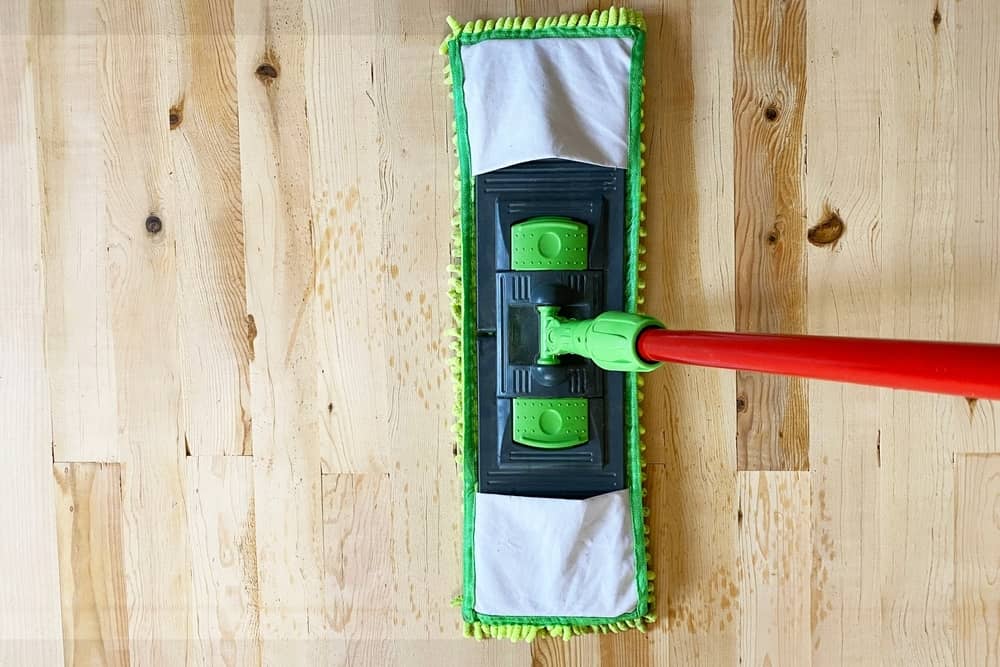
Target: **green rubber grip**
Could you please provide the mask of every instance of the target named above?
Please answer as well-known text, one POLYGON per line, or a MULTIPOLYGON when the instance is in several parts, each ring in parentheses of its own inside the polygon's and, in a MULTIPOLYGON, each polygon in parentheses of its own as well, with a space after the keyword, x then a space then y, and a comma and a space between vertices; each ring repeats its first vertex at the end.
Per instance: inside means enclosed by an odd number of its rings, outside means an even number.
POLYGON ((516 443, 546 449, 560 449, 575 446, 587 442, 589 438, 589 424, 587 398, 535 398, 515 397, 513 403, 513 438, 516 443))
POLYGON ((639 335, 644 329, 652 327, 663 328, 662 322, 644 315, 613 311, 606 312, 591 320, 575 320, 559 317, 557 306, 539 306, 539 364, 546 365, 559 364, 558 356, 565 354, 574 354, 590 359, 600 368, 611 371, 648 372, 657 368, 662 364, 647 362, 639 356, 636 345, 639 335))
POLYGON ((516 271, 533 270, 583 270, 587 269, 588 229, 587 225, 561 216, 539 216, 511 226, 511 268, 516 271))

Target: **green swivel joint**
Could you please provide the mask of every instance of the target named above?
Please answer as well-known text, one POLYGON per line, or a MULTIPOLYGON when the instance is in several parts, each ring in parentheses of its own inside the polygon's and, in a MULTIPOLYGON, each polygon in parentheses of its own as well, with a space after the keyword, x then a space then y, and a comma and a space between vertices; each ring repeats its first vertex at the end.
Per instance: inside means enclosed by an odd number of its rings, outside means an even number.
POLYGON ((605 312, 591 320, 574 320, 558 316, 559 306, 538 306, 540 339, 538 363, 542 365, 556 365, 560 355, 571 354, 588 358, 601 368, 608 371, 649 372, 659 367, 661 363, 650 363, 641 358, 637 351, 637 341, 640 333, 646 328, 663 326, 658 320, 644 315, 613 311, 605 312))

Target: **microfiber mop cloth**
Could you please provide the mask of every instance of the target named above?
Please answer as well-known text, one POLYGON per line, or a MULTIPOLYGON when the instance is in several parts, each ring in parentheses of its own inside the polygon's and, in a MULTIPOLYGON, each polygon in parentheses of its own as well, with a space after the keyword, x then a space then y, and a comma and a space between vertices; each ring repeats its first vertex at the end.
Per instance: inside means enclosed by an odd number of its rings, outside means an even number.
POLYGON ((623 172, 624 208, 620 218, 622 246, 608 250, 624 255, 621 307, 633 312, 641 302, 642 204, 642 99, 645 25, 639 12, 615 8, 590 14, 542 18, 509 18, 460 24, 449 18, 452 33, 442 44, 455 107, 455 142, 458 160, 451 294, 457 325, 453 372, 457 381, 457 425, 464 495, 462 616, 468 636, 519 639, 638 629, 653 621, 653 587, 646 542, 639 399, 641 382, 635 373, 623 373, 622 390, 616 409, 623 413, 621 488, 583 497, 550 497, 489 492, 480 476, 480 403, 477 357, 477 232, 476 179, 509 167, 548 160, 566 160, 623 172))

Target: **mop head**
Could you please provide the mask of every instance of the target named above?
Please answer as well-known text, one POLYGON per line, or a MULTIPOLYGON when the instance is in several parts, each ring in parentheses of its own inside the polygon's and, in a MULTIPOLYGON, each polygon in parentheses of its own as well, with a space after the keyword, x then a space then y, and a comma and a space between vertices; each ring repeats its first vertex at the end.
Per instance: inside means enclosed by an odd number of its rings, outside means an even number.
POLYGON ((645 24, 639 12, 615 8, 590 14, 541 18, 508 18, 460 24, 449 18, 452 33, 441 46, 455 107, 455 145, 458 161, 450 291, 455 317, 456 431, 464 501, 462 615, 467 636, 524 639, 640 629, 653 620, 653 574, 649 568, 640 416, 641 380, 634 372, 602 372, 583 360, 538 360, 536 314, 537 294, 564 294, 558 280, 579 290, 567 308, 592 317, 591 307, 635 312, 642 301, 643 146, 641 142, 645 24), (529 359, 522 351, 535 345, 529 359))

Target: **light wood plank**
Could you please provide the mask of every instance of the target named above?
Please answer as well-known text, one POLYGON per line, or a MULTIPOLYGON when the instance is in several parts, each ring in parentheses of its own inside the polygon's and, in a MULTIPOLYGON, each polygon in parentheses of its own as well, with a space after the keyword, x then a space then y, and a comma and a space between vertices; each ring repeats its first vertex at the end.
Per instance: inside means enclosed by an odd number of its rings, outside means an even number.
POLYGON ((46 357, 51 391, 54 456, 57 461, 118 461, 115 371, 109 312, 109 249, 104 221, 106 191, 103 140, 98 89, 100 33, 96 3, 58 1, 37 3, 35 57, 38 67, 39 154, 44 192, 44 220, 46 357))
POLYGON ((323 475, 323 542, 325 546, 324 573, 325 602, 331 637, 355 642, 378 639, 425 640, 450 639, 461 635, 460 612, 449 603, 460 592, 461 580, 458 512, 459 494, 445 498, 443 488, 451 492, 454 487, 450 480, 443 484, 422 478, 381 474, 358 475, 323 475))
MULTIPOLYGON (((805 328, 804 199, 802 179, 803 145, 802 125, 806 92, 805 0, 776 3, 759 0, 741 0, 735 3, 734 83, 736 246, 736 328, 740 331, 801 334, 805 328)), ((736 376, 739 407, 737 439, 740 470, 808 470, 808 415, 805 381, 771 375, 740 373, 736 376)))
POLYGON ((484 667, 522 667, 531 663, 529 646, 525 643, 515 644, 505 641, 476 642, 464 639, 431 640, 416 642, 396 642, 397 664, 401 667, 412 665, 422 667, 436 667, 443 664, 462 665, 480 665, 484 667))
POLYGON ((513 644, 507 641, 477 641, 464 638, 455 638, 448 640, 401 640, 384 639, 362 640, 333 640, 324 644, 324 665, 350 667, 437 667, 441 665, 474 665, 484 667, 523 667, 532 663, 528 653, 529 647, 526 643, 513 644))
MULTIPOLYGON (((801 398, 781 387, 761 399, 786 411, 747 421, 732 373, 671 366, 650 377, 645 391, 653 559, 661 619, 647 635, 632 633, 527 645, 459 639, 459 612, 446 604, 460 588, 460 495, 448 431, 451 397, 440 330, 451 325, 444 301, 447 221, 451 210, 448 107, 436 52, 448 9, 460 18, 577 10, 573 3, 498 2, 461 8, 384 1, 365 7, 292 0, 242 0, 225 4, 6 3, 0 11, 9 111, 0 122, 3 218, 28 224, 0 226, 0 393, 8 457, 0 475, 0 524, 16 528, 0 546, 0 564, 21 576, 0 578, 0 664, 114 663, 256 662, 253 647, 216 638, 251 633, 254 605, 237 554, 255 522, 262 664, 667 664, 780 663, 982 664, 997 660, 993 455, 954 452, 995 452, 999 440, 995 404, 813 383, 801 398), (810 452, 782 449, 792 404, 807 400, 810 452), (812 474, 751 475, 736 483, 736 431, 740 430, 742 467, 810 467, 812 474), (250 452, 255 459, 183 458, 185 433, 193 453, 250 452), (120 467, 81 463, 52 467, 56 460, 121 460, 120 467), (162 216, 162 232, 145 232, 149 213, 162 216)), ((813 333, 1000 341, 997 225, 996 56, 1000 11, 986 0, 888 1, 848 8, 808 2, 807 44, 780 40, 786 28, 747 21, 746 9, 786 18, 802 4, 737 2, 736 51, 730 2, 640 2, 650 21, 647 102, 649 268, 646 308, 676 328, 734 328, 733 204, 758 224, 754 260, 775 275, 797 242, 797 273, 771 286, 805 295, 803 258, 808 258, 808 305, 765 290, 760 304, 806 315, 813 333), (772 125, 758 117, 772 98, 795 103, 803 88, 774 65, 805 48, 809 92, 802 117, 802 166, 774 167, 798 149, 784 109, 772 125), (846 228, 836 244, 809 246, 807 231, 837 213, 846 228), (775 248, 767 245, 768 224, 798 205, 775 248), (733 156, 748 126, 759 165, 733 156), (803 171, 795 198, 781 195, 795 168, 803 171)))
MULTIPOLYGON (((733 70, 732 5, 728 2, 672 2, 644 4, 649 27, 646 59, 647 229, 646 310, 674 328, 732 330, 734 325, 733 152, 732 81, 733 70)), ((654 664, 665 664, 668 650, 670 664, 732 664, 738 660, 738 624, 735 607, 737 575, 735 456, 736 409, 735 378, 732 372, 667 365, 646 377, 644 416, 652 547, 659 619, 652 632, 658 639, 640 653, 619 655, 620 660, 638 655, 654 664)), ((642 646, 643 636, 603 639, 604 662, 612 661, 621 642, 642 646)))
MULTIPOLYGON (((804 124, 808 152, 804 167, 807 200, 808 320, 810 334, 877 337, 879 330, 879 275, 881 268, 881 172, 879 138, 879 64, 872 54, 877 49, 877 4, 859 4, 854 12, 826 3, 810 3, 808 10, 808 88, 804 124)), ((880 455, 879 389, 823 382, 809 382, 809 421, 813 527, 811 617, 814 665, 879 664, 879 655, 871 650, 880 643, 879 513, 878 496, 880 455)))
POLYGON ((255 503, 256 507, 262 661, 264 665, 314 664, 321 660, 325 631, 322 566, 322 539, 321 478, 318 459, 294 458, 259 459, 255 459, 255 503))
POLYGON ((569 642, 561 638, 548 637, 534 640, 531 645, 531 666, 536 667, 603 667, 602 645, 604 638, 596 635, 586 635, 572 638, 569 642))
POLYGON ((997 510, 1000 506, 1000 454, 960 454, 956 457, 955 474, 955 600, 956 658, 959 664, 992 665, 1000 664, 1000 515, 997 510))
POLYGON ((738 474, 739 493, 740 573, 741 581, 739 595, 741 650, 740 662, 753 665, 808 665, 811 659, 810 632, 811 510, 809 472, 748 472, 738 474))
POLYGON ((319 443, 321 407, 318 396, 316 346, 311 304, 314 280, 307 115, 305 91, 305 29, 301 2, 242 0, 236 4, 236 69, 239 105, 247 285, 247 332, 250 360, 257 558, 259 573, 262 662, 267 665, 314 664, 322 662, 324 627, 322 587, 322 527, 319 443))
MULTIPOLYGON (((1000 59, 1000 6, 988 0, 968 0, 956 5, 950 22, 954 27, 956 50, 956 97, 958 138, 956 147, 954 257, 955 283, 955 339, 1000 343, 1000 310, 983 305, 1000 303, 1000 198, 1000 142, 997 138, 995 118, 1000 117, 1000 69, 994 66, 1000 59)), ((1000 451, 1000 408, 996 402, 971 400, 966 403, 968 424, 961 427, 955 449, 967 451, 1000 451)))
POLYGON ((187 663, 230 666, 260 664, 258 574, 256 553, 253 472, 253 460, 249 457, 203 457, 187 457, 185 478, 189 537, 192 553, 191 631, 193 638, 187 663))
POLYGON ((167 61, 173 45, 162 29, 172 20, 164 8, 103 2, 98 6, 104 32, 100 44, 100 108, 105 146, 106 222, 111 322, 117 390, 118 439, 122 462, 124 572, 129 611, 130 662, 136 664, 178 664, 187 653, 192 564, 188 542, 183 475, 184 440, 177 326, 176 226, 165 212, 169 203, 171 162, 166 111, 170 105, 167 61), (147 232, 146 219, 152 214, 162 216, 164 223, 159 233, 147 232))
MULTIPOLYGON (((322 416, 325 428, 323 447, 324 472, 386 472, 398 465, 411 470, 428 464, 428 456, 450 458, 451 376, 446 361, 450 352, 443 332, 453 324, 446 294, 454 166, 447 152, 449 102, 441 73, 445 60, 435 53, 442 37, 446 9, 386 1, 364 4, 310 0, 307 4, 307 100, 309 111, 316 259, 316 290, 313 304, 318 330, 322 416), (343 16, 350 16, 350 30, 343 31, 343 16)), ((463 15, 485 15, 475 6, 464 6, 463 15)))
MULTIPOLYGON (((595 658, 601 667, 652 667, 671 664, 671 649, 669 637, 669 629, 667 621, 663 619, 644 633, 629 631, 602 635, 598 635, 599 650, 595 658)), ((588 655, 584 646, 581 655, 588 655)))
POLYGON ((249 396, 249 349, 246 312, 243 221, 241 203, 240 145, 235 65, 234 2, 215 1, 187 3, 184 13, 174 17, 181 35, 174 45, 178 62, 173 65, 169 108, 159 110, 160 118, 169 122, 173 184, 165 225, 173 227, 177 254, 178 308, 185 436, 191 455, 246 454, 252 453, 249 396))
POLYGON ((4 113, 0 117, 0 242, 0 430, 3 440, 4 463, 0 468, 0 526, 4 527, 4 537, 0 542, 0 583, 0 664, 60 664, 63 656, 54 494, 51 466, 52 424, 46 376, 44 338, 44 294, 42 270, 42 196, 37 145, 36 76, 31 60, 29 3, 16 1, 0 4, 0 60, 0 89, 5 91, 4 113))
MULTIPOLYGON (((948 340, 955 335, 955 155, 957 136, 956 85, 953 2, 910 2, 885 0, 880 5, 877 61, 880 67, 882 195, 879 231, 881 238, 881 272, 880 336, 948 340)), ((969 412, 961 399, 904 392, 882 392, 880 409, 882 465, 879 486, 882 644, 881 661, 890 664, 953 664, 954 519, 952 458, 956 431, 969 412)))
MULTIPOLYGON (((397 586, 409 584, 412 589, 416 582, 407 581, 408 563, 395 560, 393 535, 394 493, 389 475, 323 475, 323 508, 324 582, 326 610, 332 637, 354 641, 392 638, 399 619, 397 612, 397 586)), ((391 653, 391 645, 381 646, 387 658, 391 653)))
MULTIPOLYGON (((389 85, 389 57, 395 63, 400 39, 390 26, 398 25, 399 9, 377 1, 366 5, 308 0, 306 4, 307 30, 307 103, 310 110, 310 146, 316 257, 314 315, 316 319, 321 397, 332 408, 323 416, 325 433, 322 450, 324 472, 371 472, 388 470, 395 438, 385 437, 391 432, 399 438, 400 406, 417 405, 412 379, 426 377, 410 354, 418 345, 408 341, 404 355, 389 353, 390 338, 411 332, 414 319, 399 321, 401 304, 385 299, 385 288, 399 280, 399 261, 389 263, 389 248, 414 243, 414 256, 421 241, 391 233, 407 223, 390 217, 401 195, 399 188, 416 186, 416 182, 402 183, 394 156, 403 140, 391 99, 396 91, 414 85, 398 70, 389 85), (351 16, 351 31, 340 30, 344 15, 351 16), (389 391, 385 382, 391 371, 395 388, 389 391), (398 401, 403 392, 414 400, 398 401)), ((434 255, 433 234, 424 233, 425 252, 434 255)), ((439 220, 423 221, 444 230, 439 220)), ((405 427, 419 429, 419 420, 405 427)), ((447 179, 435 178, 432 182, 441 185, 447 179)), ((416 107, 418 117, 426 107, 416 107)))
POLYGON ((66 665, 128 665, 127 607, 123 569, 121 480, 119 464, 75 463, 57 463, 54 467, 56 484, 56 513, 59 544, 59 577, 62 596, 62 617, 66 665))

